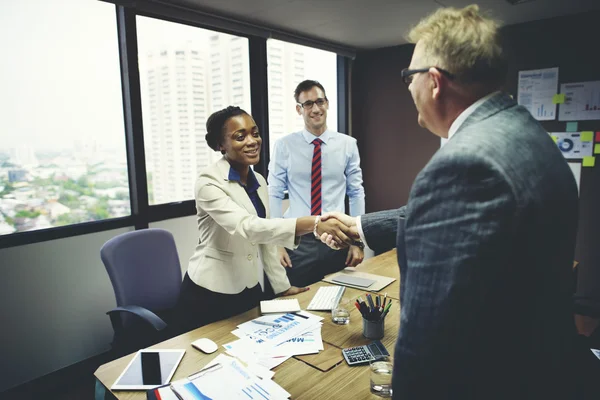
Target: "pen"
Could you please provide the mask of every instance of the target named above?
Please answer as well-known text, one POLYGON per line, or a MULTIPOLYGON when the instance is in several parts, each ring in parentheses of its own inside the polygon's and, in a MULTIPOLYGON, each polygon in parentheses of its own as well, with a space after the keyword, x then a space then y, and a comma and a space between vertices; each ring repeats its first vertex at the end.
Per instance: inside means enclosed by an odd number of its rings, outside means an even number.
POLYGON ((258 324, 268 326, 277 327, 281 327, 281 325, 277 323, 267 322, 266 321, 252 320, 252 322, 258 324))
POLYGON ((208 367, 204 368, 199 371, 188 376, 188 380, 192 380, 197 378, 205 374, 206 373, 214 371, 219 369, 223 367, 220 363, 216 363, 208 367))
POLYGON ((170 384, 169 387, 171 390, 179 400, 184 400, 184 399, 179 392, 175 389, 174 385, 170 384))
POLYGON ((374 305, 371 297, 370 294, 366 294, 366 296, 368 303, 369 306, 371 311, 374 309, 374 305))
POLYGON ((380 317, 380 319, 384 319, 387 314, 389 313, 389 309, 391 308, 391 299, 390 301, 383 312, 380 317))
POLYGON ((292 314, 293 314, 304 319, 309 319, 309 317, 303 315, 297 312, 293 312, 292 314))
POLYGON ((376 300, 375 305, 376 303, 376 308, 379 308, 380 306, 380 300, 379 295, 376 295, 376 300))
POLYGON ((385 309, 387 297, 387 291, 384 295, 383 302, 383 306, 385 309))
POLYGON ((362 316, 366 318, 366 317, 368 314, 368 307, 364 301, 359 303, 362 316))

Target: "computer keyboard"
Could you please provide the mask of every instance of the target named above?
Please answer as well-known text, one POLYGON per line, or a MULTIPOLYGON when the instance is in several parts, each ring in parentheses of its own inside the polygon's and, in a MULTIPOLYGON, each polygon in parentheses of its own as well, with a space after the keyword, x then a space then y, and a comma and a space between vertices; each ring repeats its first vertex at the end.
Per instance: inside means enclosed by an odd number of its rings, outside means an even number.
POLYGON ((308 306, 306 310, 330 310, 334 308, 339 302, 344 292, 345 288, 344 286, 328 286, 324 287, 320 287, 308 306))

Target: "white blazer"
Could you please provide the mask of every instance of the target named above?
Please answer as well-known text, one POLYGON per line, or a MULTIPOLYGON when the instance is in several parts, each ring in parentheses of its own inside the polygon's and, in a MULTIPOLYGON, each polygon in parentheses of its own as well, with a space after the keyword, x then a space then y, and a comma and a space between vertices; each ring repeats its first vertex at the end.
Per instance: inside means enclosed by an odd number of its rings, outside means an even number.
POLYGON ((295 235, 296 219, 269 219, 269 206, 267 184, 263 176, 254 172, 259 183, 258 194, 266 210, 266 218, 258 217, 253 204, 243 187, 237 181, 228 181, 230 164, 224 157, 201 172, 195 184, 195 196, 198 220, 199 242, 189 263, 187 272, 191 280, 198 285, 215 292, 230 294, 235 294, 258 284, 258 274, 259 252, 261 253, 265 272, 275 293, 281 293, 290 287, 286 272, 280 263, 276 245, 296 249, 299 239, 295 235))

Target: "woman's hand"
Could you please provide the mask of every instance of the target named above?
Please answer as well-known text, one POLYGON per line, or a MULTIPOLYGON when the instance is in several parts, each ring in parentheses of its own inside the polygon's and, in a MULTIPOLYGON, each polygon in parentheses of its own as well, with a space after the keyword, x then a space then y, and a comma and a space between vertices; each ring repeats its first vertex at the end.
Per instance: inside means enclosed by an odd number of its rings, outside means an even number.
POLYGON ((318 223, 317 228, 317 234, 322 237, 324 233, 326 233, 331 236, 337 245, 338 248, 346 248, 354 243, 353 237, 355 236, 353 229, 345 225, 345 224, 334 218, 330 218, 325 221, 323 219, 318 223))
POLYGON ((290 268, 292 267, 292 263, 288 253, 287 254, 287 250, 283 247, 278 247, 278 251, 280 262, 280 264, 284 267, 290 268))
POLYGON ((309 290, 311 288, 309 287, 300 287, 291 286, 290 288, 283 292, 277 295, 278 297, 281 296, 290 296, 298 294, 309 290))

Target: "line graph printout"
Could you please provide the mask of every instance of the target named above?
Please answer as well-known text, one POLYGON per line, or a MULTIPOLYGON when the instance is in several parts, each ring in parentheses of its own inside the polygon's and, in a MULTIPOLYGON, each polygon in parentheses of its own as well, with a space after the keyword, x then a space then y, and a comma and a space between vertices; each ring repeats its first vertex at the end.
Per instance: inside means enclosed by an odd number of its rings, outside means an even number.
POLYGON ((565 95, 565 102, 559 106, 559 121, 586 120, 595 120, 600 119, 600 81, 589 81, 587 82, 561 84, 560 93, 565 95))
POLYGON ((558 68, 548 68, 535 70, 519 71, 518 93, 517 98, 518 104, 523 106, 538 120, 556 120, 556 104, 553 103, 553 96, 557 93, 558 85, 558 68))

